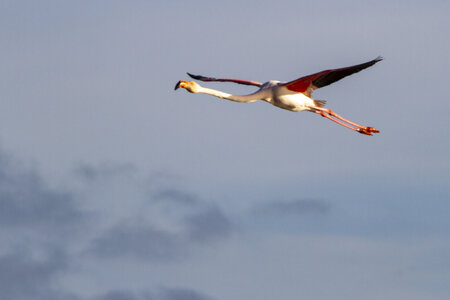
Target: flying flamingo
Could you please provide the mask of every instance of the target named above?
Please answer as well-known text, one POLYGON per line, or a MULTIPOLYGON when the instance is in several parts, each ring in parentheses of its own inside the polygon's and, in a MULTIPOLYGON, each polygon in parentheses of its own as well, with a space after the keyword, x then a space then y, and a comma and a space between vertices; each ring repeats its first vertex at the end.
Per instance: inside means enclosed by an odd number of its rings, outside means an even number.
POLYGON ((369 67, 382 60, 381 56, 365 63, 343 68, 326 70, 288 82, 282 82, 273 80, 263 83, 252 81, 226 78, 220 79, 186 73, 192 78, 197 80, 206 81, 232 82, 240 84, 256 86, 260 88, 255 92, 247 95, 234 95, 208 88, 203 87, 193 81, 180 80, 175 87, 175 91, 180 87, 192 93, 202 93, 237 102, 246 103, 262 100, 280 108, 296 112, 301 111, 308 111, 316 113, 339 124, 362 134, 371 135, 380 131, 372 127, 363 126, 344 118, 333 111, 324 107, 326 101, 320 100, 313 100, 311 96, 314 90, 331 84, 345 77, 369 67))

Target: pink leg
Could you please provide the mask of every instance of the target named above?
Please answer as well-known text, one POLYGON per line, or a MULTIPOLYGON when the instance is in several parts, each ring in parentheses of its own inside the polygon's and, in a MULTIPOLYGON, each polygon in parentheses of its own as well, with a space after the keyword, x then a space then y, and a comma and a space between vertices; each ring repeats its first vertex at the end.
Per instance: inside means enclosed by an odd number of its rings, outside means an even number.
POLYGON ((332 116, 337 118, 352 125, 364 130, 375 133, 379 133, 379 130, 376 129, 372 127, 368 127, 357 124, 349 120, 344 118, 336 113, 330 109, 328 109, 327 113, 328 113, 332 116))
POLYGON ((314 106, 313 111, 343 126, 356 131, 360 133, 368 135, 372 135, 372 133, 377 133, 380 131, 372 127, 369 127, 363 126, 346 119, 329 109, 315 107, 314 106))

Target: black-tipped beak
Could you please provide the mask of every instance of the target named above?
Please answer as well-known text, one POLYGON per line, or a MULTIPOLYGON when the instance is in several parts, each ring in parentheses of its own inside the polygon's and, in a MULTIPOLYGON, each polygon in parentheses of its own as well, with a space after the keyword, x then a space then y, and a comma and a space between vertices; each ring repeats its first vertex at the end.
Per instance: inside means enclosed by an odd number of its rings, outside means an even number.
POLYGON ((181 83, 181 79, 176 85, 174 89, 175 90, 176 90, 180 87, 181 83))

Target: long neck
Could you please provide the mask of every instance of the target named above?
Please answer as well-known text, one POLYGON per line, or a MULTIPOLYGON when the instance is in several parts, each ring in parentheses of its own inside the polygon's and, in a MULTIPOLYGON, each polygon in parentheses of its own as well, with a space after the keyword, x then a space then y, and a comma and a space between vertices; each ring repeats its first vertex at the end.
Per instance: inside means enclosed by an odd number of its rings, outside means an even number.
POLYGON ((234 95, 220 91, 208 88, 200 87, 199 88, 196 93, 202 93, 211 95, 220 98, 243 103, 253 102, 261 99, 261 96, 258 90, 257 92, 247 95, 234 95))

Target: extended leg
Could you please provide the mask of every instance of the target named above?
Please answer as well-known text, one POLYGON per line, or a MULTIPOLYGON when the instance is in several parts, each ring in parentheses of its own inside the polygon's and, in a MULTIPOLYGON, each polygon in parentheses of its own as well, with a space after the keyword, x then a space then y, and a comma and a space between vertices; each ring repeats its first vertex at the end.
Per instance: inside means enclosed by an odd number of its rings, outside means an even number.
POLYGON ((352 125, 361 129, 371 132, 375 133, 379 133, 379 130, 376 129, 372 127, 368 127, 360 125, 349 120, 337 114, 333 111, 330 109, 326 109, 328 114, 352 125))
POLYGON ((325 117, 343 126, 356 131, 360 133, 368 135, 372 135, 372 133, 377 133, 380 131, 372 127, 369 127, 363 126, 346 119, 329 109, 314 107, 312 111, 317 113, 324 117, 325 117))
POLYGON ((318 114, 320 114, 320 115, 345 127, 363 134, 370 135, 372 135, 370 131, 367 131, 357 127, 352 126, 343 122, 339 120, 334 118, 327 113, 323 111, 314 111, 318 114))

